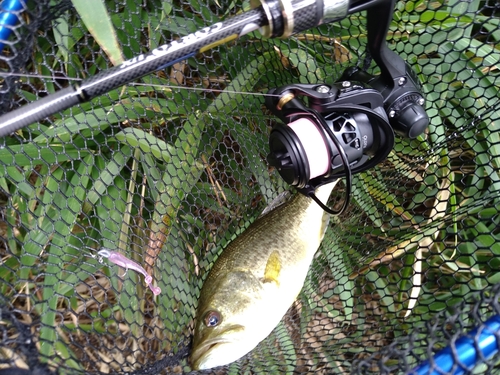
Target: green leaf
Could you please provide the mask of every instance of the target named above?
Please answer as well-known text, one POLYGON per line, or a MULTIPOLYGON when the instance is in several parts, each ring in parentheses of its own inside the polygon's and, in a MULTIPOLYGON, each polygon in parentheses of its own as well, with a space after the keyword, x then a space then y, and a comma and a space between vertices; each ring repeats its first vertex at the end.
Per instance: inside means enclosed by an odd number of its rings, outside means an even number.
POLYGON ((124 61, 122 50, 118 41, 115 30, 103 0, 72 0, 73 5, 79 14, 87 28, 97 42, 108 56, 113 65, 118 65, 124 61))
POLYGON ((286 365, 286 371, 280 372, 283 374, 294 374, 297 364, 297 355, 293 341, 293 340, 285 326, 282 320, 275 329, 274 333, 281 348, 283 355, 285 359, 285 362, 282 366, 286 365))
POLYGON ((175 150, 173 146, 158 138, 140 129, 132 128, 127 128, 115 135, 117 140, 134 148, 139 147, 143 153, 151 154, 156 158, 167 163, 172 161, 172 155, 175 155, 175 150))
POLYGON ((89 154, 91 150, 86 150, 81 148, 77 148, 73 145, 52 145, 49 147, 42 148, 37 144, 30 143, 26 144, 12 145, 4 148, 0 148, 0 159, 4 165, 16 165, 20 167, 28 166, 33 167, 38 164, 50 164, 61 163, 70 160, 80 160, 85 156, 89 154))
POLYGON ((250 62, 233 80, 228 86, 207 109, 207 112, 219 116, 222 114, 231 114, 243 103, 247 103, 249 99, 247 92, 251 92, 256 84, 263 74, 275 64, 273 64, 278 58, 277 54, 273 52, 269 53, 265 53, 250 62))
POLYGON ((69 58, 69 31, 68 18, 67 14, 64 14, 58 18, 55 22, 54 31, 54 36, 57 46, 58 44, 59 49, 58 53, 62 56, 64 63, 67 63, 69 58))
POLYGON ((113 185, 115 179, 122 171, 132 154, 130 147, 124 145, 120 150, 114 153, 112 158, 107 163, 100 171, 99 176, 93 179, 94 183, 87 193, 87 199, 89 203, 93 205, 97 203, 99 199, 103 196, 108 188, 113 185))
POLYGON ((287 49, 285 48, 280 50, 290 61, 294 67, 296 67, 299 72, 299 77, 300 83, 305 83, 303 84, 320 82, 322 79, 322 72, 313 56, 311 55, 303 49, 294 48, 292 49, 287 49))

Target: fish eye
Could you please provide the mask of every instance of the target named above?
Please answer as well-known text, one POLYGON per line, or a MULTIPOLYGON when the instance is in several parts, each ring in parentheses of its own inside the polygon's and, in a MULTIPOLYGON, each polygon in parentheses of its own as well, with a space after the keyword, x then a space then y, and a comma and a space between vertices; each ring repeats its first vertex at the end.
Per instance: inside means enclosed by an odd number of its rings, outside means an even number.
POLYGON ((205 314, 204 318, 204 322, 205 326, 210 327, 214 327, 218 325, 221 321, 222 320, 221 317, 220 313, 217 311, 209 311, 205 314))

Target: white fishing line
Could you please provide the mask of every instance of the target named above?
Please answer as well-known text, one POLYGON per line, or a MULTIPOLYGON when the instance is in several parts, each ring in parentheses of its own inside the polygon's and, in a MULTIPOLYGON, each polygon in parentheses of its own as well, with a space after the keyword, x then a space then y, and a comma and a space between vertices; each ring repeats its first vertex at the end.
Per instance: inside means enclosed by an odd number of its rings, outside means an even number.
MULTIPOLYGON (((201 91, 214 93, 223 93, 236 94, 256 96, 271 97, 279 97, 280 95, 255 92, 237 91, 220 89, 210 88, 191 87, 187 86, 154 84, 131 82, 126 85, 131 86, 148 86, 156 88, 171 90, 178 89, 182 89, 196 91, 201 91)), ((54 76, 33 74, 17 73, 4 72, 0 72, 0 77, 16 77, 29 78, 50 79, 54 81, 58 80, 75 81, 83 81, 83 78, 74 78, 62 76, 54 76)))

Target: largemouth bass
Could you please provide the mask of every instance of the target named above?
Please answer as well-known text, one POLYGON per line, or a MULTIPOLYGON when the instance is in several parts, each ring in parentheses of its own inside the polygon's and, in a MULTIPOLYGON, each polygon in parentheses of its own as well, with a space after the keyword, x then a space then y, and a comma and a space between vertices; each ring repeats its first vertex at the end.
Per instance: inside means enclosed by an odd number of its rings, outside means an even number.
MULTIPOLYGON (((323 238, 328 224, 329 216, 321 207, 310 198, 298 193, 287 202, 267 212, 253 223, 239 236, 229 244, 214 264, 205 281, 201 291, 198 305, 193 344, 190 360, 192 368, 196 370, 208 369, 228 364, 239 359, 253 349, 272 332, 297 297, 303 285, 314 256, 323 238)), ((337 180, 317 189, 316 195, 325 204, 337 180)))

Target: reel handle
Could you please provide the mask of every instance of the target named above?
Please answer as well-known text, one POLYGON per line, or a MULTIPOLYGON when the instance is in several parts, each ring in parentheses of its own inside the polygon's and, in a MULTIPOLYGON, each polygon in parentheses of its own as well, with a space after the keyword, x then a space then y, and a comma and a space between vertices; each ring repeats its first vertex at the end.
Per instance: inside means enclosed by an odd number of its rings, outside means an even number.
POLYGON ((425 100, 421 93, 422 89, 417 77, 409 65, 398 55, 389 48, 386 42, 386 37, 393 15, 395 0, 376 1, 368 9, 367 14, 368 48, 370 55, 379 67, 381 72, 379 76, 373 76, 357 68, 351 68, 345 71, 340 80, 357 80, 368 84, 381 93, 384 99, 384 108, 389 118, 390 123, 396 133, 404 137, 415 138, 424 132, 429 124, 429 119, 424 108, 425 100))

